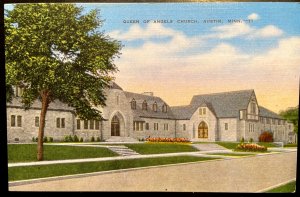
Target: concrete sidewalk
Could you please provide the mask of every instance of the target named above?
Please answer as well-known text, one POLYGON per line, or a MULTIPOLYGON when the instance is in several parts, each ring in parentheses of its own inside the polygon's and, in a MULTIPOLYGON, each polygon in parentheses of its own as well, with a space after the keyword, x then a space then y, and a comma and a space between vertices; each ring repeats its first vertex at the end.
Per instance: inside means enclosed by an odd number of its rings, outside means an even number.
POLYGON ((83 177, 69 177, 65 179, 46 180, 19 185, 14 186, 10 184, 9 190, 12 191, 153 191, 192 192, 260 192, 278 185, 296 179, 296 166, 297 152, 284 152, 277 154, 266 154, 255 157, 247 157, 236 159, 214 160, 203 162, 199 162, 183 164, 160 166, 119 171, 108 173, 95 174, 83 177))

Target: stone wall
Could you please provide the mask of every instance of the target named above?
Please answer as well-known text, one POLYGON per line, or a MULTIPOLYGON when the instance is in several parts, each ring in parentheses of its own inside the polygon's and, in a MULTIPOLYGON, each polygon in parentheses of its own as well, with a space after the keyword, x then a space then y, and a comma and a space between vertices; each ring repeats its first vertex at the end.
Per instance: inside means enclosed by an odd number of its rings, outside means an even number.
POLYGON ((218 123, 219 141, 237 141, 237 119, 235 118, 222 118, 217 121, 219 121, 218 123), (229 129, 225 130, 225 126, 226 122, 228 124, 228 128, 229 129))

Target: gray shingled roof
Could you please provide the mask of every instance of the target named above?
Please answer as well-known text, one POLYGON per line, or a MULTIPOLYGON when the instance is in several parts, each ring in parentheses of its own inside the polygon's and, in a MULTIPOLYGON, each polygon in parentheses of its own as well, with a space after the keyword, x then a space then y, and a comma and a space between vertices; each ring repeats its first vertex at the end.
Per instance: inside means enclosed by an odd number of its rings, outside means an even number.
POLYGON ((247 109, 248 105, 249 102, 252 94, 254 94, 254 90, 240 90, 242 91, 237 91, 218 93, 199 95, 195 95, 192 99, 190 105, 197 106, 199 106, 204 103, 209 103, 209 104, 214 110, 215 114, 218 118, 233 117, 239 117, 239 110, 246 109, 247 109))
POLYGON ((271 118, 281 119, 285 119, 274 112, 272 112, 272 111, 265 108, 266 107, 259 106, 260 111, 259 112, 259 116, 271 118))
POLYGON ((116 89, 123 90, 117 83, 113 82, 112 83, 110 86, 111 89, 116 89))
POLYGON ((136 103, 136 109, 134 110, 132 110, 134 118, 135 116, 137 120, 138 118, 139 117, 154 118, 171 119, 175 119, 175 118, 169 106, 168 107, 167 113, 162 112, 162 107, 165 103, 160 97, 152 96, 141 94, 123 91, 129 103, 131 102, 133 98, 135 99, 136 103), (144 101, 145 99, 147 103, 147 110, 142 110, 142 104, 144 101), (157 104, 157 112, 155 112, 152 110, 152 106, 154 103, 155 101, 157 104))
MULTIPOLYGON (((55 100, 50 103, 48 109, 53 110, 59 110, 74 111, 74 108, 71 107, 66 104, 59 101, 60 100, 55 100)), ((12 103, 7 103, 7 107, 18 107, 22 108, 21 98, 17 97, 15 97, 14 99, 13 97, 12 103)), ((36 109, 41 109, 41 102, 39 100, 35 100, 31 107, 31 108, 36 109)))
POLYGON ((181 120, 188 120, 190 119, 192 115, 198 107, 199 106, 193 105, 187 105, 185 106, 175 106, 171 107, 171 110, 174 115, 175 118, 181 120))

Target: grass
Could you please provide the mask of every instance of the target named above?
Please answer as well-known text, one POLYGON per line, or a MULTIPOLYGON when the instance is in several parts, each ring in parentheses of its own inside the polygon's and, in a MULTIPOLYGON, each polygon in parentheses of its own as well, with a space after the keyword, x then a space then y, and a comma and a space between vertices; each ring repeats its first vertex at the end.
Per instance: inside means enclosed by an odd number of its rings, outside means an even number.
POLYGON ((285 145, 283 146, 285 147, 297 147, 297 144, 287 144, 285 145))
POLYGON ((266 191, 266 193, 291 193, 295 192, 296 188, 296 181, 292 181, 292 182, 286 184, 275 188, 270 190, 266 191))
POLYGON ((126 144, 125 146, 141 154, 156 154, 167 153, 186 152, 191 152, 198 151, 197 149, 188 144, 182 144, 164 143, 144 143, 142 144, 126 144))
POLYGON ((255 154, 249 153, 212 153, 207 155, 215 155, 230 156, 253 156, 256 154, 254 153, 255 154))
POLYGON ((33 166, 13 167, 8 168, 9 180, 10 181, 25 180, 30 179, 48 177, 67 175, 76 174, 87 173, 112 170, 133 168, 151 166, 180 163, 192 162, 201 161, 211 160, 217 158, 194 157, 192 156, 177 156, 175 157, 169 157, 147 158, 139 159, 117 160, 112 161, 92 162, 81 163, 63 164, 57 164, 47 165, 33 166))
MULTIPOLYGON (((91 158, 104 157, 119 156, 115 153, 106 148, 98 147, 79 147, 71 146, 49 145, 44 145, 44 160, 59 160, 70 159, 91 158)), ((37 161, 36 157, 37 157, 37 144, 8 144, 8 163, 18 162, 22 162, 37 161)))
POLYGON ((279 146, 271 142, 257 142, 257 144, 262 146, 269 147, 277 147, 279 146))
POLYGON ((224 147, 228 149, 235 149, 236 147, 239 143, 240 142, 216 142, 217 144, 224 147))

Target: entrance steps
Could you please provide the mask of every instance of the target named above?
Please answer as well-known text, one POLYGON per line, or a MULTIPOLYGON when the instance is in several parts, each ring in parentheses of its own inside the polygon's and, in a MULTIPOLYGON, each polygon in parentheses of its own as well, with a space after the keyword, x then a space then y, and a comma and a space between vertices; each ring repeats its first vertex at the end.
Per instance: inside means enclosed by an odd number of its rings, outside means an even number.
POLYGON ((138 140, 131 137, 126 137, 116 136, 112 136, 112 137, 104 141, 107 142, 139 142, 138 140))
POLYGON ((229 150, 217 144, 213 143, 200 143, 198 144, 192 144, 192 146, 201 151, 206 151, 221 150, 229 150))
POLYGON ((122 156, 129 156, 136 155, 140 155, 140 154, 131 149, 128 148, 128 147, 122 145, 118 146, 105 146, 112 151, 117 153, 122 156))

